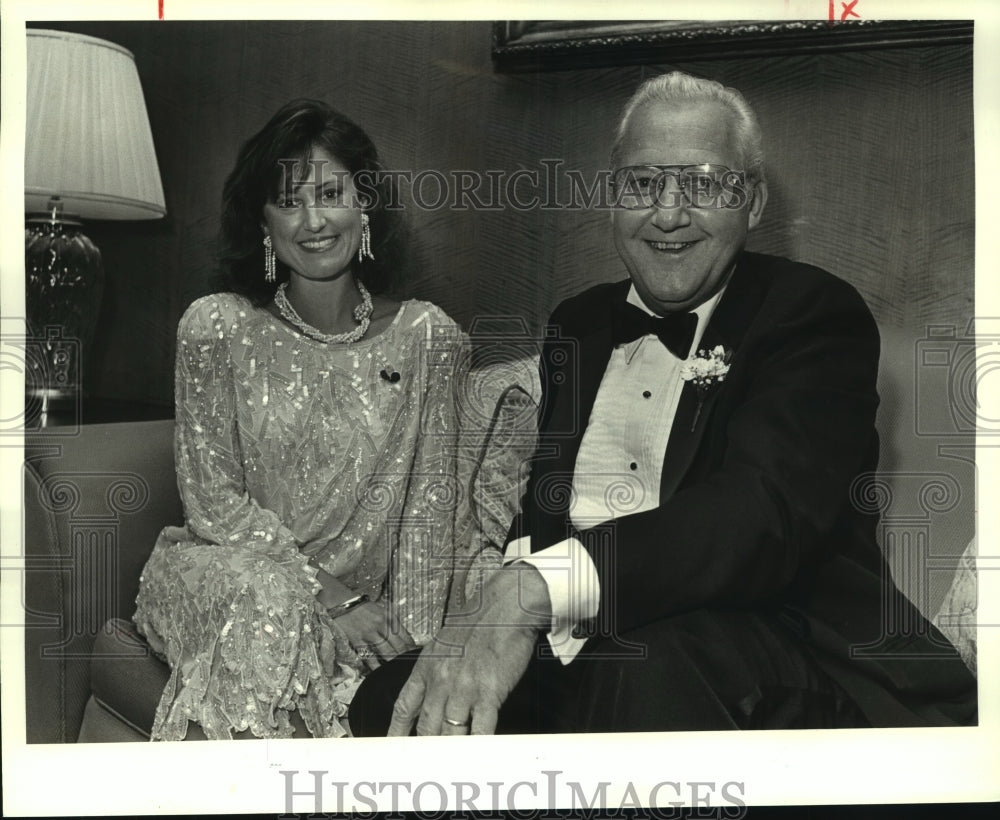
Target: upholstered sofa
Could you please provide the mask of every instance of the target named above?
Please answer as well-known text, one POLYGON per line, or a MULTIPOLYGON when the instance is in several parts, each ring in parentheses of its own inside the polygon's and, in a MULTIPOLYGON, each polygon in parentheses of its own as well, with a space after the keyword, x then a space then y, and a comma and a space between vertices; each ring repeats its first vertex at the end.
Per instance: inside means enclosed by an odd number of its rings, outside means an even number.
MULTIPOLYGON (((130 625, 140 572, 163 525, 181 523, 182 511, 175 482, 172 451, 172 420, 51 429, 27 436, 23 476, 24 510, 27 742, 137 741, 146 739, 168 671, 149 651, 130 625)), ((876 506, 882 513, 881 540, 899 584, 927 616, 934 616, 945 599, 953 610, 939 617, 940 625, 963 637, 965 655, 974 663, 974 582, 969 593, 969 558, 964 559, 964 591, 950 592, 957 564, 975 532, 974 412, 970 427, 965 396, 955 394, 956 373, 968 351, 960 332, 924 337, 884 329, 878 425, 883 439, 880 472, 857 483, 855 503, 876 506)), ((533 362, 523 361, 507 381, 483 378, 473 392, 485 408, 498 400, 504 384, 532 382, 529 388, 504 394, 513 419, 523 422, 528 393, 537 396, 533 362)), ((523 437, 514 448, 504 439, 511 420, 499 414, 493 440, 483 442, 483 458, 517 456, 526 447, 523 437)), ((489 487, 483 487, 483 504, 490 505, 489 487)), ((907 629, 887 618, 888 629, 907 629)), ((504 523, 493 519, 492 526, 499 532, 504 523)))

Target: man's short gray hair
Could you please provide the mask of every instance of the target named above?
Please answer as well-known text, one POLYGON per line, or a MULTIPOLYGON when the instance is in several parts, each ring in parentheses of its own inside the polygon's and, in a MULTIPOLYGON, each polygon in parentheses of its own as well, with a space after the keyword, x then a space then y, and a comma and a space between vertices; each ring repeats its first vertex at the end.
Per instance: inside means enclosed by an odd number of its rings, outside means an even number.
POLYGON ((731 112, 738 152, 748 179, 755 182, 764 180, 764 162, 761 131, 755 114, 740 92, 714 81, 676 71, 647 79, 636 91, 624 107, 616 133, 611 155, 613 167, 617 162, 621 147, 630 119, 636 110, 647 103, 661 102, 673 104, 687 102, 693 103, 711 101, 721 103, 731 112))

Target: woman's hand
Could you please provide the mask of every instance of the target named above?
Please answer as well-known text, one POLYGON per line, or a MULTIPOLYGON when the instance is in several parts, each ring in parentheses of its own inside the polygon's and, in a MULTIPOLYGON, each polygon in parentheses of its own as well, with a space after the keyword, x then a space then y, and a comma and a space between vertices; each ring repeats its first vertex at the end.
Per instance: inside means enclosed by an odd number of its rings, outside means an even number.
POLYGON ((352 647, 370 671, 400 654, 415 647, 415 643, 407 630, 400 625, 390 624, 389 614, 382 602, 370 601, 353 608, 335 618, 335 623, 346 635, 352 647))

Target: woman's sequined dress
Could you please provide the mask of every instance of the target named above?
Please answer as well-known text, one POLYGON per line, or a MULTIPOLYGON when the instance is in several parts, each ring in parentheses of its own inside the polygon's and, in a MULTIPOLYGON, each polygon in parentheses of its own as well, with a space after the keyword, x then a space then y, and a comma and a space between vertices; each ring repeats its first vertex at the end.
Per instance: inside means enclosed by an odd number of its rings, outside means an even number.
POLYGON ((178 333, 175 459, 186 524, 163 530, 141 577, 135 623, 173 670, 156 712, 153 739, 183 739, 191 719, 200 724, 209 738, 226 738, 248 728, 258 737, 290 737, 289 710, 298 709, 313 736, 330 737, 346 734, 340 721, 361 679, 363 667, 343 633, 314 597, 319 587, 310 559, 352 589, 382 601, 419 645, 427 642, 440 625, 456 562, 469 547, 467 506, 460 465, 455 397, 462 376, 464 338, 456 324, 432 303, 405 301, 390 327, 376 337, 348 345, 328 345, 303 336, 239 295, 218 294, 197 300, 182 317, 178 333))

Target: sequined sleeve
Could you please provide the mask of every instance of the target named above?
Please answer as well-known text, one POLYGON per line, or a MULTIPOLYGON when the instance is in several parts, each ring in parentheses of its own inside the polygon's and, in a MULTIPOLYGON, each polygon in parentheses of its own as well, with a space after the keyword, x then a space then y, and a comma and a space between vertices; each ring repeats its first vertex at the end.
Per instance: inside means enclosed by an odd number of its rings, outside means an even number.
POLYGON ((456 563, 468 549, 468 493, 458 461, 459 421, 457 411, 457 393, 468 367, 467 339, 456 324, 440 309, 429 303, 421 303, 425 310, 422 320, 426 342, 420 346, 420 369, 423 381, 418 408, 419 427, 399 530, 398 543, 394 545, 388 581, 388 594, 398 617, 418 645, 428 642, 441 624, 455 572, 456 563))
POLYGON ((192 535, 209 543, 238 545, 263 552, 273 558, 305 564, 306 559, 300 555, 295 537, 274 512, 260 506, 247 492, 236 421, 237 386, 235 381, 231 348, 236 342, 243 303, 226 293, 197 299, 184 315, 179 325, 175 390, 176 404, 175 456, 178 482, 188 528, 192 535))

